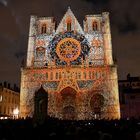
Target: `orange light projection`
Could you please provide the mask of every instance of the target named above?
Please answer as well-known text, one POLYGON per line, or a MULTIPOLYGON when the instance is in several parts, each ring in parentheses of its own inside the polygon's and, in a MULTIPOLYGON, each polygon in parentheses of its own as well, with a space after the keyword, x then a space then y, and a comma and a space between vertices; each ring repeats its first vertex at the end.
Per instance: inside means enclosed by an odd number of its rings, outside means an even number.
POLYGON ((71 19, 72 18, 68 17, 66 22, 67 24, 67 31, 71 31, 71 19))
POLYGON ((81 50, 81 47, 80 42, 73 38, 64 38, 66 39, 62 39, 58 44, 56 48, 56 52, 59 58, 64 61, 69 63, 71 61, 75 61, 73 60, 77 59, 80 54, 81 50))
POLYGON ((97 39, 93 39, 92 44, 92 46, 98 47, 102 45, 102 41, 101 41, 97 39))

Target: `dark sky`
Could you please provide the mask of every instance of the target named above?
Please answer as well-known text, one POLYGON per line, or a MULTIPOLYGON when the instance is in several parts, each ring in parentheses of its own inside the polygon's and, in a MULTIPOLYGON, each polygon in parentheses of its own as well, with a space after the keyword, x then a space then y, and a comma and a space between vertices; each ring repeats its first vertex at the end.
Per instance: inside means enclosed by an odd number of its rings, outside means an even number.
POLYGON ((83 28, 83 20, 85 15, 94 14, 99 14, 102 12, 110 12, 110 19, 112 36, 113 54, 115 59, 117 59, 118 73, 119 79, 125 79, 127 73, 131 73, 131 75, 136 76, 140 76, 140 1, 138 0, 78 0, 0 0, 0 81, 7 81, 11 83, 15 83, 19 85, 20 81, 20 68, 22 60, 26 58, 27 44, 28 35, 29 29, 29 25, 30 15, 45 16, 51 16, 55 17, 55 21, 56 19, 58 24, 59 23, 66 11, 69 5, 83 28))

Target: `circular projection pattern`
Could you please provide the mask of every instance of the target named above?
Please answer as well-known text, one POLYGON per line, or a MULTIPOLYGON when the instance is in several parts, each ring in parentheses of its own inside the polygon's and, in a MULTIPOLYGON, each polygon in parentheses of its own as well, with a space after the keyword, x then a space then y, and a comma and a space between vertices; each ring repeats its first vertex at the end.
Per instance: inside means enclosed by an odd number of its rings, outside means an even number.
POLYGON ((66 32, 64 33, 60 33, 55 35, 54 37, 50 42, 48 46, 48 47, 50 54, 50 58, 55 61, 56 65, 66 65, 69 61, 69 64, 73 65, 77 65, 82 64, 82 60, 85 59, 88 54, 90 49, 89 44, 87 40, 84 35, 78 33, 70 32, 66 32))
POLYGON ((81 50, 80 42, 75 39, 71 38, 66 38, 64 39, 63 39, 57 44, 56 51, 57 54, 60 59, 66 62, 75 61, 73 60, 77 59, 80 54, 81 50))
POLYGON ((103 96, 99 94, 96 94, 92 96, 90 101, 90 105, 92 110, 95 114, 100 114, 104 104, 104 97, 103 96))

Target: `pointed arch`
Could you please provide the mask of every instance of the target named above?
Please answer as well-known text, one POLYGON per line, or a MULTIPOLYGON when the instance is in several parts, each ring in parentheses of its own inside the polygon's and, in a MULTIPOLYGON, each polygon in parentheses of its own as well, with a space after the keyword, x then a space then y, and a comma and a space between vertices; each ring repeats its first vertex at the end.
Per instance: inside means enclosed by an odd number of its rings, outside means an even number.
POLYGON ((48 103, 48 92, 46 92, 42 86, 41 86, 39 90, 35 92, 34 101, 34 117, 39 118, 37 119, 42 119, 47 117, 47 113, 48 103))
POLYGON ((68 32, 72 30, 71 28, 72 24, 72 21, 70 17, 68 17, 66 21, 67 26, 67 30, 68 32))
POLYGON ((41 47, 37 47, 39 48, 36 48, 36 59, 39 60, 43 60, 45 56, 45 48, 41 47))
POLYGON ((95 114, 96 114, 100 115, 103 107, 104 105, 105 100, 104 96, 97 92, 97 93, 92 96, 90 100, 90 104, 92 112, 95 114))
POLYGON ((44 23, 41 28, 41 34, 45 34, 47 31, 47 25, 44 23))
POLYGON ((60 92, 62 97, 63 107, 62 111, 63 117, 63 119, 70 120, 74 120, 76 117, 76 106, 75 108, 76 102, 76 93, 77 93, 75 89, 74 91, 74 89, 70 87, 67 87, 65 88, 60 92))
POLYGON ((92 24, 92 29, 93 31, 97 31, 98 29, 98 25, 97 21, 93 21, 92 24))
MULTIPOLYGON (((56 34, 60 34, 58 33, 67 31, 67 27, 65 29, 61 27, 66 26, 68 26, 66 24, 67 19, 69 16, 72 20, 71 24, 72 26, 74 20, 74 26, 77 28, 74 28, 74 30, 81 34, 84 34, 84 32, 78 21, 74 15, 70 8, 69 7, 65 14, 58 26, 56 30, 56 34)), ((71 30, 73 30, 73 26, 70 27, 72 27, 71 30)))

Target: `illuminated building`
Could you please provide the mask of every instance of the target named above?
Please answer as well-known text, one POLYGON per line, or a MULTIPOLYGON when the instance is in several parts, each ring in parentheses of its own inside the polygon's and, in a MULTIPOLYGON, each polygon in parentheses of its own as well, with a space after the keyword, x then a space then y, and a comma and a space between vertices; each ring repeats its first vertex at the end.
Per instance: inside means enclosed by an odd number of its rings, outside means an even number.
POLYGON ((9 87, 2 85, 0 85, 0 119, 3 119, 8 117, 9 118, 17 118, 18 116, 18 112, 20 103, 19 104, 20 100, 20 96, 19 91, 16 90, 18 89, 12 89, 8 86, 9 87), (17 114, 15 114, 16 112, 17 114))
POLYGON ((20 113, 21 117, 32 116, 39 114, 43 116, 47 114, 52 117, 55 117, 61 119, 69 119, 78 120, 93 119, 97 118, 102 119, 102 118, 109 119, 120 119, 120 112, 118 90, 118 84, 117 69, 112 58, 112 52, 111 37, 109 19, 109 13, 107 12, 97 15, 86 15, 83 24, 84 25, 83 30, 81 27, 70 8, 68 9, 58 26, 56 27, 54 19, 51 17, 43 17, 31 16, 30 21, 30 26, 28 43, 27 58, 26 65, 21 70, 21 85, 20 108, 20 113))
POLYGON ((140 105, 140 77, 133 77, 129 75, 131 74, 128 74, 126 80, 119 80, 119 87, 120 101, 121 117, 122 118, 132 118, 130 117, 139 118, 140 116, 140 107, 139 109, 140 105))

